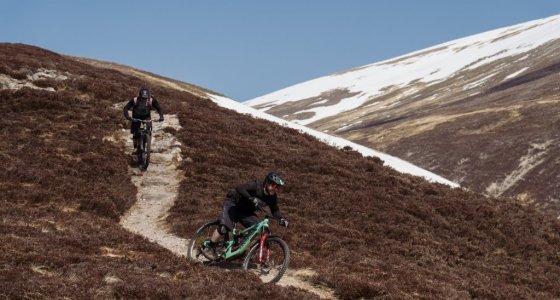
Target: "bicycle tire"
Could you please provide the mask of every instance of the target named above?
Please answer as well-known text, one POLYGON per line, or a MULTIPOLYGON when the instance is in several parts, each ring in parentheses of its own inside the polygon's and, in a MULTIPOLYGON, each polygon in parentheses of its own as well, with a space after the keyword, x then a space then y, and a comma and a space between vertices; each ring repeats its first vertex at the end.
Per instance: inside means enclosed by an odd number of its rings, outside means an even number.
POLYGON ((141 166, 142 170, 146 171, 149 165, 150 155, 150 153, 149 148, 146 141, 145 140, 142 154, 142 162, 141 166))
POLYGON ((197 230, 190 240, 188 246, 187 252, 187 256, 190 260, 197 261, 203 263, 207 263, 211 262, 216 261, 209 258, 200 251, 203 242, 210 239, 215 229, 219 228, 220 220, 216 220, 205 224, 197 230))
POLYGON ((138 158, 139 168, 144 171, 148 169, 150 157, 150 147, 151 145, 149 143, 151 139, 144 133, 141 134, 141 135, 138 154, 138 158))
POLYGON ((143 134, 141 132, 139 142, 137 148, 137 150, 136 155, 137 153, 138 167, 141 169, 143 169, 144 163, 144 139, 145 139, 143 134))
POLYGON ((288 268, 290 257, 289 247, 285 241, 278 237, 269 237, 264 241, 264 246, 266 249, 271 251, 268 255, 275 255, 272 257, 268 257, 266 264, 258 264, 259 257, 260 243, 255 243, 248 252, 243 263, 243 268, 246 270, 253 271, 264 283, 275 283, 279 281, 288 268), (271 271, 276 271, 271 273, 271 271))
POLYGON ((146 139, 145 156, 145 169, 146 171, 148 167, 150 162, 151 150, 151 138, 152 140, 151 132, 150 132, 146 135, 146 139))

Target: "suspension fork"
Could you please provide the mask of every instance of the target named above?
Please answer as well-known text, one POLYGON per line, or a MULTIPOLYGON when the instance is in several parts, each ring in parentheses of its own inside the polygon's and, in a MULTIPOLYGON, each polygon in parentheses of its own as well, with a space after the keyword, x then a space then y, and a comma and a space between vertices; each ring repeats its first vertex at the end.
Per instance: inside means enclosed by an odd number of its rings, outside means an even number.
MULTIPOLYGON (((268 233, 266 232, 261 236, 260 240, 259 259, 259 263, 262 264, 263 260, 263 249, 265 241, 268 236, 268 233)), ((266 258, 268 261, 270 253, 270 249, 268 247, 266 250, 266 258)))
POLYGON ((149 134, 146 130, 143 130, 141 134, 141 143, 143 152, 147 152, 148 148, 149 134))

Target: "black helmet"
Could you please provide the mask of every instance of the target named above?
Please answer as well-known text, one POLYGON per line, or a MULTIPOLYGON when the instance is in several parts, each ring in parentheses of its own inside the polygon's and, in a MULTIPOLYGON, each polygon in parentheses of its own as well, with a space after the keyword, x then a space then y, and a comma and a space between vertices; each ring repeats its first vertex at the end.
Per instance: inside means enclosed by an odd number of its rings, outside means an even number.
POLYGON ((145 87, 142 87, 139 92, 139 97, 144 99, 148 99, 150 95, 150 94, 149 90, 145 87))
POLYGON ((268 173, 264 180, 265 184, 274 183, 280 186, 283 186, 285 183, 284 179, 278 174, 275 172, 271 172, 269 173, 268 173))

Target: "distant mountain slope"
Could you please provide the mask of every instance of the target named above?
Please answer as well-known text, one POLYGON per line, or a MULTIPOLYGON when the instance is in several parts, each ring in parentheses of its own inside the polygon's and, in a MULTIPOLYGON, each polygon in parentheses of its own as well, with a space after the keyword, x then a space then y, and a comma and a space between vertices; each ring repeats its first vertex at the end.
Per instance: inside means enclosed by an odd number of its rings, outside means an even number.
POLYGON ((287 184, 280 196, 280 207, 290 222, 290 228, 271 227, 274 233, 286 239, 292 251, 290 268, 314 270, 301 275, 314 284, 331 288, 340 299, 378 298, 399 299, 421 298, 432 299, 552 299, 560 297, 560 259, 560 221, 506 198, 495 199, 434 183, 384 167, 380 160, 346 149, 337 149, 299 131, 220 107, 206 97, 196 96, 169 82, 149 81, 133 72, 96 67, 38 48, 24 45, 0 44, 0 108, 7 116, 0 119, 0 157, 2 164, 0 171, 0 298, 34 298, 205 299, 228 298, 313 299, 314 295, 298 289, 261 284, 246 272, 197 265, 172 255, 164 249, 119 227, 118 220, 135 200, 136 190, 128 172, 129 159, 111 139, 115 133, 129 125, 113 107, 137 92, 139 85, 149 84, 166 112, 177 115, 183 130, 166 129, 180 140, 183 159, 179 171, 183 174, 176 202, 166 221, 176 234, 188 238, 199 225, 218 216, 225 195, 230 188, 251 178, 260 179, 273 168, 286 176, 287 184))
POLYGON ((560 153, 558 135, 560 91, 560 15, 499 29, 453 41, 388 60, 308 81, 249 101, 245 103, 268 113, 326 132, 334 134, 405 159, 471 189, 491 195, 511 195, 527 201, 536 201, 553 211, 560 212, 560 169, 555 167, 560 153))

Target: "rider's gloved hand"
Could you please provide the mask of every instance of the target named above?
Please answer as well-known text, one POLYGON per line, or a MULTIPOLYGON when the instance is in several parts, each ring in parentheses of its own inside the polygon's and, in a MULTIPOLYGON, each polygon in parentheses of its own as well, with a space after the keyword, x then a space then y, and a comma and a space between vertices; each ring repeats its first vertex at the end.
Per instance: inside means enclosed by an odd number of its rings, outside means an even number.
POLYGON ((163 116, 159 118, 158 122, 163 122, 164 121, 164 117, 163 116))
POLYGON ((284 227, 288 227, 289 222, 286 219, 282 218, 281 218, 279 222, 279 225, 284 227))
POLYGON ((249 199, 253 204, 256 208, 264 206, 265 204, 262 200, 256 197, 250 197, 249 199))

